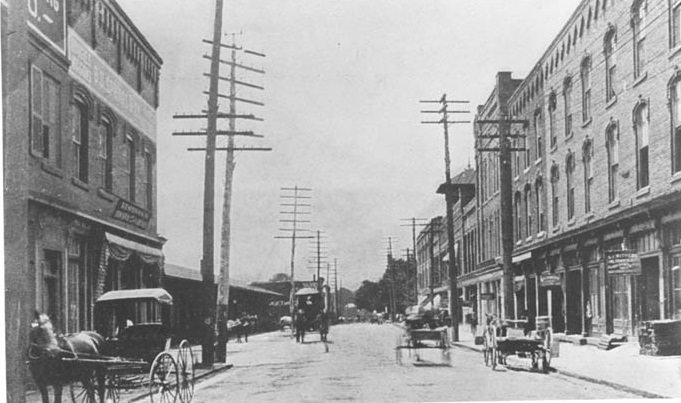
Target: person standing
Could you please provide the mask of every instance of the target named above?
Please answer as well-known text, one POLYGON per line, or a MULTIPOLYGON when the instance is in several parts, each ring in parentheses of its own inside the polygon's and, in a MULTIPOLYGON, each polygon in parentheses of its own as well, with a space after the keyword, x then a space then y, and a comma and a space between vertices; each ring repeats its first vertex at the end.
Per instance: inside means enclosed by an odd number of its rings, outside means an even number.
POLYGON ((590 300, 586 298, 585 307, 585 325, 584 334, 585 336, 589 336, 591 332, 593 314, 590 300))
POLYGON ((296 341, 299 342, 304 343, 305 331, 306 324, 305 313, 302 308, 296 312, 294 320, 295 331, 296 337, 296 341))
POLYGON ((244 338, 244 342, 248 343, 248 336, 250 329, 251 324, 249 316, 245 313, 243 313, 242 316, 241 321, 242 331, 244 338))

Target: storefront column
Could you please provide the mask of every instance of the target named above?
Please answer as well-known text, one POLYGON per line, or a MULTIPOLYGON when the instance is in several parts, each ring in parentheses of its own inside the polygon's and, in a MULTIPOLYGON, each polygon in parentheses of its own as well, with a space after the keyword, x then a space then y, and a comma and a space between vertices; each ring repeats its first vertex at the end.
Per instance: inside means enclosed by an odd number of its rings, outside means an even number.
POLYGON ((546 293, 547 297, 547 312, 550 319, 550 324, 552 328, 554 328, 552 310, 552 293, 553 291, 549 286, 546 293))

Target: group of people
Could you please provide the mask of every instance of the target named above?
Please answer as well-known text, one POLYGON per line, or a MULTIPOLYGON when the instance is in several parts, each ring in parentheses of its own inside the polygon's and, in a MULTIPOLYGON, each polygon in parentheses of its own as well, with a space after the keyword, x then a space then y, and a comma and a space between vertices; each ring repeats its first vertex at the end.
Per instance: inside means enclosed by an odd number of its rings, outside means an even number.
POLYGON ((296 342, 304 343, 305 334, 307 330, 315 324, 316 324, 319 330, 321 341, 326 343, 329 329, 329 314, 323 311, 318 314, 314 320, 314 323, 309 323, 311 322, 307 316, 305 310, 300 307, 295 313, 294 323, 296 342))
POLYGON ((236 336, 236 343, 242 343, 242 338, 244 342, 248 342, 248 335, 253 332, 257 321, 257 316, 253 315, 249 315, 246 313, 242 313, 241 317, 236 319, 232 328, 236 336))

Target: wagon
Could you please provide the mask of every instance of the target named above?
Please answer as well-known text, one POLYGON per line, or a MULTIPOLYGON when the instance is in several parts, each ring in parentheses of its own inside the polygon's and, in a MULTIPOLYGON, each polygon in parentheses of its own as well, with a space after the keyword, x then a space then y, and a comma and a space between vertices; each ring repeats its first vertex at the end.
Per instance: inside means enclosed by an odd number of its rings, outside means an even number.
POLYGON ((536 370, 541 362, 541 368, 544 373, 548 373, 550 368, 550 363, 552 355, 552 349, 553 335, 552 330, 548 324, 542 326, 542 322, 538 316, 537 321, 539 327, 536 332, 532 332, 530 336, 525 336, 521 330, 512 328, 506 329, 506 335, 502 336, 502 328, 498 327, 493 319, 485 328, 483 335, 484 343, 483 352, 485 364, 495 369, 498 364, 507 365, 507 357, 510 355, 515 355, 522 358, 530 358, 532 362, 532 368, 536 370))
POLYGON ((446 327, 432 327, 428 326, 424 327, 425 321, 421 315, 409 315, 405 321, 405 332, 397 341, 395 350, 397 363, 401 365, 402 359, 403 351, 407 350, 408 358, 412 359, 413 366, 446 366, 450 365, 450 353, 446 327))
POLYGON ((181 341, 175 354, 170 352, 171 340, 169 332, 172 301, 171 295, 161 287, 147 289, 118 290, 105 293, 96 301, 94 312, 97 333, 104 337, 105 342, 100 356, 84 356, 73 353, 72 357, 60 358, 68 362, 83 375, 69 385, 73 402, 95 402, 98 395, 104 397, 105 402, 118 402, 121 390, 148 386, 150 402, 181 402, 186 403, 192 400, 194 388, 194 356, 190 345, 186 339, 181 341))

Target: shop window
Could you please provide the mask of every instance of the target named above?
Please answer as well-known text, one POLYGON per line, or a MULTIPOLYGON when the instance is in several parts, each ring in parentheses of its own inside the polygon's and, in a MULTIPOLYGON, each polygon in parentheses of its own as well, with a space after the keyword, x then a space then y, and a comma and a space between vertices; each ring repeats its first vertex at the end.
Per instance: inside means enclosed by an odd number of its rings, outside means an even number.
POLYGON ((630 318, 629 311, 629 301, 628 280, 628 276, 619 275, 611 276, 611 281, 613 301, 613 318, 616 320, 626 321, 630 318))
POLYGON ((601 302, 599 270, 598 268, 593 268, 589 270, 589 296, 593 315, 596 319, 601 316, 601 302))
POLYGON ((30 148, 32 154, 43 158, 50 163, 56 166, 61 166, 60 119, 61 104, 60 97, 60 87, 58 82, 36 66, 31 66, 30 95, 31 118, 30 141, 30 148))
POLYGON ((634 126, 636 138, 637 150, 637 188, 639 189, 648 186, 649 182, 649 114, 647 104, 643 103, 635 110, 634 117, 634 126))
POLYGON ((62 289, 63 279, 62 256, 60 251, 44 250, 44 258, 42 266, 42 291, 41 308, 42 312, 47 313, 55 327, 55 331, 63 331, 64 317, 63 297, 64 293, 62 289))
POLYGON ((671 271, 672 287, 672 314, 674 319, 681 319, 681 254, 676 254, 671 257, 672 265, 671 271))

